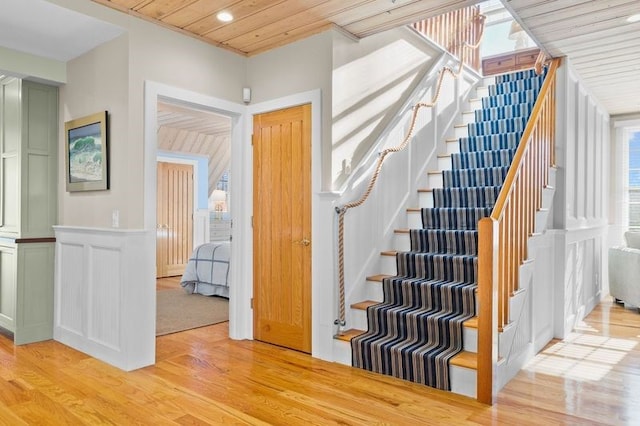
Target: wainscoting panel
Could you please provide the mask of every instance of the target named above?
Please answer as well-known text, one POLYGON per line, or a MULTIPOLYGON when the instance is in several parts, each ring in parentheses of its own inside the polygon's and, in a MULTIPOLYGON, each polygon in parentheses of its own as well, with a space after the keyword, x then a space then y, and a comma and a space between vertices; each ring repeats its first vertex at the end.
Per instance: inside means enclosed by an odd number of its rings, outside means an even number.
POLYGON ((89 289, 88 300, 90 304, 87 335, 89 339, 97 344, 102 345, 116 351, 121 351, 120 331, 122 311, 120 302, 122 295, 121 286, 112 284, 118 283, 122 274, 121 268, 122 260, 122 248, 100 247, 89 247, 90 259, 90 281, 94 284, 89 289))
POLYGON ((81 228, 55 226, 56 244, 54 322, 54 339, 106 362, 127 371, 153 364, 155 360, 155 321, 156 315, 153 248, 155 237, 151 231, 81 228))
POLYGON ((54 329, 58 328, 62 331, 79 336, 84 334, 84 327, 82 301, 86 299, 85 293, 86 289, 83 277, 84 269, 78 266, 85 263, 83 250, 84 246, 80 244, 59 241, 56 245, 56 262, 55 273, 56 277, 54 285, 54 329), (59 285, 60 282, 64 282, 64 286, 59 285), (64 305, 64 309, 60 308, 64 305))

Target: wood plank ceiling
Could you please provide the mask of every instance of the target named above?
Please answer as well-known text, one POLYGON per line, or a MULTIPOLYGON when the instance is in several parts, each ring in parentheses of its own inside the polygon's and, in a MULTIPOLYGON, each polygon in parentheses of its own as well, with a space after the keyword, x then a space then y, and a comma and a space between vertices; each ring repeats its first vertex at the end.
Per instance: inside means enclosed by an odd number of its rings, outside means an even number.
POLYGON ((553 57, 568 56, 575 69, 585 84, 611 115, 640 112, 640 22, 628 22, 627 17, 640 13, 640 0, 505 0, 505 5, 539 45, 553 57))
MULTIPOLYGON (((333 27, 338 27, 358 38, 476 3, 476 0, 92 0, 99 3, 172 29, 220 47, 248 56, 254 55, 292 42, 333 27), (223 10, 232 13, 236 19, 229 23, 217 21, 216 14, 223 10)), ((612 115, 636 112, 640 112, 640 22, 630 23, 625 20, 630 15, 640 13, 640 0, 501 0, 538 44, 553 57, 569 56, 576 70, 586 85, 612 115)))
POLYGON ((295 41, 336 26, 359 38, 476 3, 477 0, 268 0, 93 0, 93 1, 170 28, 214 45, 248 56, 254 55, 295 41), (226 11, 234 15, 234 21, 225 23, 215 18, 220 11, 226 11))
MULTIPOLYGON (((309 36, 333 27, 359 38, 476 3, 476 0, 92 0, 99 3, 246 56, 255 55, 309 36), (223 10, 233 14, 235 19, 228 23, 220 22, 215 16, 223 10)), ((627 16, 640 13, 640 0, 501 0, 506 7, 541 48, 554 57, 568 56, 577 72, 588 88, 612 115, 640 112, 640 22, 630 23, 626 21, 627 16)), ((171 136, 168 130, 172 125, 167 121, 160 130, 163 136, 171 136)), ((196 131, 177 127, 181 134, 196 131)), ((168 140, 161 144, 178 144, 176 140, 168 140)), ((217 167, 212 164, 214 175, 217 167)), ((215 136, 205 133, 208 138, 215 136)))
POLYGON ((208 162, 208 173, 209 195, 216 189, 216 185, 222 175, 229 167, 231 155, 231 119, 211 112, 198 110, 164 102, 158 102, 158 132, 157 137, 159 150, 164 151, 206 157, 208 162))

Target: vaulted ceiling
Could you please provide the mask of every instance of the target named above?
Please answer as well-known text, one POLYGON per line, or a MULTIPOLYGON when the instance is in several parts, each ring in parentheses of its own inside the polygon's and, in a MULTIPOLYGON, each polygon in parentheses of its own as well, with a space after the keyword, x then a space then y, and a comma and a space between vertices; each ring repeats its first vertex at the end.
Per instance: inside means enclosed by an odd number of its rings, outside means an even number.
POLYGON ((231 153, 231 119, 208 111, 198 110, 160 101, 157 108, 158 120, 158 128, 157 137, 159 150, 195 156, 207 157, 208 167, 209 196, 215 188, 218 181, 229 166, 231 153))

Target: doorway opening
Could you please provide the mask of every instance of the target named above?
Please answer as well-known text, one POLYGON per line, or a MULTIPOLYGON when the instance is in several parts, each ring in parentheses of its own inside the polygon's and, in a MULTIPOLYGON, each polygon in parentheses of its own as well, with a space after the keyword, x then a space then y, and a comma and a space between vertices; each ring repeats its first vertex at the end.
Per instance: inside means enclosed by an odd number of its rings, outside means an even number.
POLYGON ((232 118, 196 105, 186 105, 173 99, 162 99, 157 101, 157 112, 156 265, 156 335, 158 336, 228 321, 229 309, 228 305, 230 277, 231 212, 229 198, 232 118))

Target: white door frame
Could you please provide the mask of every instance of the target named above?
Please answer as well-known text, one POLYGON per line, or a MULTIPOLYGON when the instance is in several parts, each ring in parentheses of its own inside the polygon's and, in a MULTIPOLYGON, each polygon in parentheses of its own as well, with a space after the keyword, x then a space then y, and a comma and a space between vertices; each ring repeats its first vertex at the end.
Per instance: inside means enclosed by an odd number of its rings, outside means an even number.
MULTIPOLYGON (((156 226, 157 174, 157 132, 158 122, 157 105, 159 100, 167 101, 192 108, 207 110, 230 117, 232 121, 231 136, 231 168, 234 181, 230 188, 231 212, 233 221, 235 212, 243 211, 241 205, 235 206, 235 200, 242 201, 240 195, 244 189, 241 173, 233 173, 233 170, 242 170, 243 130, 243 122, 246 111, 246 105, 236 103, 159 83, 145 80, 144 106, 144 229, 155 232, 156 226)), ((238 297, 243 281, 242 262, 232 262, 230 269, 230 282, 240 284, 230 286, 229 327, 229 334, 231 338, 247 338, 240 330, 246 329, 241 317, 235 314, 239 311, 242 298, 238 297)), ((232 259, 242 259, 239 248, 243 246, 244 235, 242 227, 233 227, 233 241, 238 244, 232 244, 231 255, 232 259)), ((155 238, 152 247, 147 248, 153 255, 155 266, 155 238)), ((155 282, 155 271, 150 271, 146 275, 155 282)), ((155 291, 147 296, 155 300, 155 291)), ((156 286, 147 286, 154 289, 156 286)))

